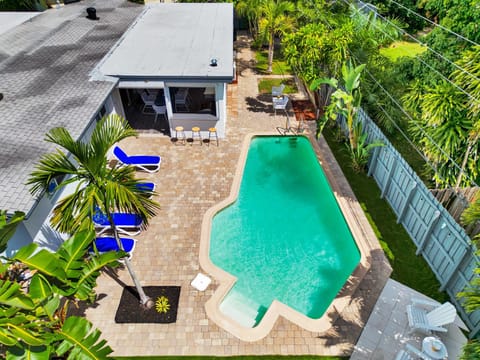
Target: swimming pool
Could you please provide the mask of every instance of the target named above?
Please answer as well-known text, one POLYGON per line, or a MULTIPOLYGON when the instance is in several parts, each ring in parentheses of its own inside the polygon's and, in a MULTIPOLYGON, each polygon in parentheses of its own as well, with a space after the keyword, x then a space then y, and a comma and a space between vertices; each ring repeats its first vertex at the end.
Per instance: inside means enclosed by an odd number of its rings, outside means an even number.
POLYGON ((320 318, 359 262, 360 254, 308 139, 304 137, 284 137, 256 137, 251 142, 237 199, 233 204, 217 213, 213 218, 210 245, 210 258, 214 264, 237 277, 237 281, 220 306, 220 310, 244 326, 253 327, 260 322, 274 298, 313 319, 320 318))
POLYGON ((296 137, 280 136, 252 136, 241 158, 230 197, 207 212, 202 229, 201 256, 201 266, 220 280, 220 285, 206 305, 208 315, 219 325, 243 340, 256 340, 266 335, 280 315, 311 331, 326 330, 332 321, 331 312, 340 310, 346 305, 337 296, 353 272, 357 270, 362 257, 308 138, 301 136, 296 137), (208 245, 208 250, 204 249, 203 243, 208 245))

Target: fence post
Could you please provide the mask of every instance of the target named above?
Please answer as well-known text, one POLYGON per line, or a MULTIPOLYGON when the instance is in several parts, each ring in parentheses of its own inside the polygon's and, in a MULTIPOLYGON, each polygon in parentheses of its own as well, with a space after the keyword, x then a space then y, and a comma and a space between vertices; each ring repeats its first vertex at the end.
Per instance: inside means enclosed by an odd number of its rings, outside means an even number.
POLYGON ((393 160, 392 166, 388 174, 387 180, 381 192, 381 196, 379 196, 383 199, 390 186, 391 181, 397 164, 397 162, 396 158, 392 156, 393 160))
POLYGON ((419 244, 418 248, 415 255, 419 255, 423 250, 426 242, 428 238, 431 234, 435 225, 436 225, 440 217, 440 211, 435 211, 435 212, 431 222, 426 231, 422 239, 419 244))
POLYGON ((468 253, 466 248, 464 248, 464 251, 460 259, 455 265, 454 269, 452 271, 448 276, 444 283, 444 284, 441 285, 440 290, 440 291, 444 291, 445 289, 448 285, 453 276, 457 271, 460 265, 461 264, 468 253))
POLYGON ((371 156, 370 165, 367 174, 368 177, 372 176, 373 173, 376 167, 378 155, 379 155, 380 147, 375 147, 373 151, 372 158, 371 156))
POLYGON ((415 182, 414 182, 406 197, 404 205, 402 209, 400 210, 399 215, 397 219, 397 224, 401 223, 410 203, 413 196, 414 192, 417 187, 417 183, 415 182))

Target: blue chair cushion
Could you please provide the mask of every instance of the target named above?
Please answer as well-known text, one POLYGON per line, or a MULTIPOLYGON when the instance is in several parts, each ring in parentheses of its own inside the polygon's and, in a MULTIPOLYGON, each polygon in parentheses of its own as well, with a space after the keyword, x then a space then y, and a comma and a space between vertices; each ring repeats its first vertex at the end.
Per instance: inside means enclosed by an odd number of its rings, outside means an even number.
POLYGON ((102 212, 99 208, 97 208, 92 218, 95 223, 99 225, 102 224, 110 225, 109 224, 109 223, 107 215, 102 212))
POLYGON ((127 164, 134 165, 157 165, 160 161, 160 156, 150 155, 132 155, 134 156, 129 156, 127 161, 121 161, 127 164))
MULTIPOLYGON (((138 227, 142 225, 142 221, 141 217, 136 214, 120 213, 112 213, 113 220, 115 225, 119 227, 138 227)), ((93 220, 97 226, 111 226, 106 215, 98 211, 97 211, 93 217, 93 220)))
MULTIPOLYGON (((119 249, 118 245, 114 237, 102 237, 100 238, 96 238, 95 243, 96 247, 99 252, 118 251, 119 249)), ((120 238, 123 247, 125 252, 129 252, 133 249, 135 241, 133 239, 129 238, 120 238)))
POLYGON ((116 146, 113 151, 116 157, 123 163, 129 165, 155 165, 159 164, 161 160, 160 156, 150 155, 138 155, 128 156, 120 147, 116 146))
POLYGON ((145 183, 141 183, 137 184, 136 188, 142 191, 146 191, 151 192, 154 190, 155 186, 155 184, 151 182, 147 182, 145 183))
POLYGON ((120 147, 116 146, 115 147, 113 151, 116 157, 122 162, 128 161, 128 156, 120 147))

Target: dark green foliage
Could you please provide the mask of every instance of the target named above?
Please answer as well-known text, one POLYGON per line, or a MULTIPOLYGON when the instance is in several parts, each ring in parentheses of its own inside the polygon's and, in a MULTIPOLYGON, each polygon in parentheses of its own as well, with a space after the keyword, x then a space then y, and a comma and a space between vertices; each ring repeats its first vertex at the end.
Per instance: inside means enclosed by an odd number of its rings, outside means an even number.
MULTIPOLYGON (((369 2, 377 7, 379 12, 384 15, 392 19, 396 18, 408 25, 407 31, 411 33, 415 32, 422 29, 426 26, 427 22, 406 9, 405 9, 389 0, 371 0, 369 2)), ((422 9, 417 8, 417 0, 395 0, 399 3, 405 7, 417 13, 422 12, 422 9)))
POLYGON ((223 360, 221 359, 230 360, 345 360, 349 358, 345 357, 336 357, 326 356, 306 355, 291 356, 273 355, 267 355, 259 356, 252 355, 248 356, 235 356, 227 357, 205 356, 163 356, 141 357, 117 357, 114 359, 121 360, 223 360))
POLYGON ((460 360, 479 360, 480 358, 480 342, 477 340, 470 340, 463 348, 463 352, 460 358, 460 360))
POLYGON ((47 8, 46 1, 44 0, 0 0, 0 11, 41 11, 47 8))

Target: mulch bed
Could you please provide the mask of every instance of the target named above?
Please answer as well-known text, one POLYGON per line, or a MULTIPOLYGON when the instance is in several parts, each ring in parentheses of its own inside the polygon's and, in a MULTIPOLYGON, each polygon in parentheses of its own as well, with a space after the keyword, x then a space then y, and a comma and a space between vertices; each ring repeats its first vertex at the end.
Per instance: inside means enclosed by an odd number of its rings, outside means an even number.
POLYGON ((129 286, 124 288, 115 318, 115 323, 172 323, 176 322, 180 290, 180 286, 149 286, 143 287, 146 294, 152 298, 156 304, 157 299, 163 296, 167 298, 170 306, 166 313, 157 311, 155 305, 150 309, 145 309, 140 306, 139 302, 139 298, 135 287, 129 286))
POLYGON ((301 119, 301 114, 303 114, 303 118, 308 121, 311 120, 316 120, 316 111, 315 107, 310 100, 292 100, 292 107, 296 117, 297 122, 301 119))

